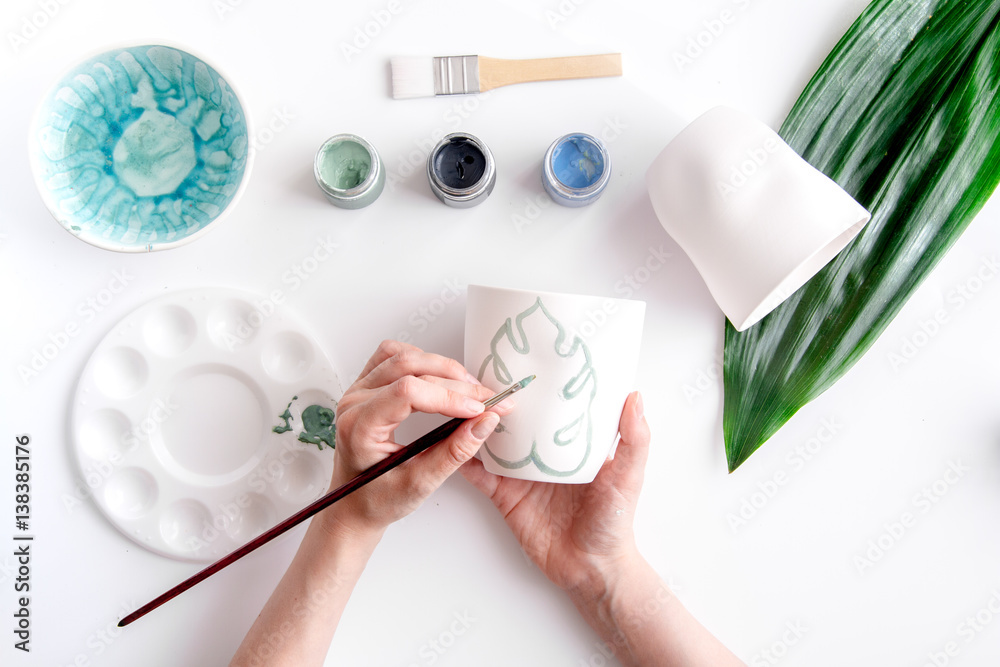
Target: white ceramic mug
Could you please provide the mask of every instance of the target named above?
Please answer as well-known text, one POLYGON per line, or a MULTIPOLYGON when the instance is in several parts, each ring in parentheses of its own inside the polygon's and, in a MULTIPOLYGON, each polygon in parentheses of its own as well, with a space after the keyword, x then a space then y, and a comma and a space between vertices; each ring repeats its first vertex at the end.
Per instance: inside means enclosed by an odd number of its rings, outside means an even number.
POLYGON ((764 317, 820 270, 853 239, 870 219, 870 214, 833 181, 807 163, 770 128, 750 116, 730 108, 716 107, 697 118, 677 135, 653 162, 646 175, 650 198, 660 223, 691 258, 721 309, 738 330, 744 330, 764 317))
POLYGON ((504 476, 531 480, 566 483, 586 483, 593 480, 615 443, 621 412, 628 394, 634 389, 645 309, 645 302, 610 298, 507 289, 470 285, 468 291, 465 337, 465 361, 467 369, 485 385, 498 391, 533 374, 537 378, 513 398, 517 408, 503 418, 480 452, 486 470, 504 476))

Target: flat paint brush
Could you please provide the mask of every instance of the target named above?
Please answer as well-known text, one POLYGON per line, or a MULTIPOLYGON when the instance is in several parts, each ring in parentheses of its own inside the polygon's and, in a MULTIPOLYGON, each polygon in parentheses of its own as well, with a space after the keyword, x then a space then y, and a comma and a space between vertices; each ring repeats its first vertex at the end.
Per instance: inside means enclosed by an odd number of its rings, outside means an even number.
POLYGON ((480 56, 420 57, 395 57, 391 59, 393 97, 398 99, 444 95, 480 93, 511 84, 540 81, 622 76, 621 53, 520 60, 499 59, 480 56))
MULTIPOLYGON (((454 418, 368 468, 346 483, 325 495, 260 535, 126 616, 118 623, 118 627, 125 627, 266 543, 326 508, 385 473, 393 469, 451 435, 467 420, 463 418, 454 418)), ((484 402, 485 409, 489 409, 528 385, 536 376, 532 375, 509 387, 484 402)))

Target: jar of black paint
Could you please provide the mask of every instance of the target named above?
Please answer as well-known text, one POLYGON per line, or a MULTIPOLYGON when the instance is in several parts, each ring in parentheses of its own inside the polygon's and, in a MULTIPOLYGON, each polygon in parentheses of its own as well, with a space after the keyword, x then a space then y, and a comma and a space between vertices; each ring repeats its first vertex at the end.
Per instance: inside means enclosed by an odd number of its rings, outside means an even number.
POLYGON ((466 208, 474 206, 485 200, 493 190, 496 179, 496 170, 494 158, 488 147, 479 139, 473 135, 461 132, 456 132, 447 135, 437 144, 428 157, 427 164, 427 173, 431 188, 438 198, 447 205, 458 208, 466 208))

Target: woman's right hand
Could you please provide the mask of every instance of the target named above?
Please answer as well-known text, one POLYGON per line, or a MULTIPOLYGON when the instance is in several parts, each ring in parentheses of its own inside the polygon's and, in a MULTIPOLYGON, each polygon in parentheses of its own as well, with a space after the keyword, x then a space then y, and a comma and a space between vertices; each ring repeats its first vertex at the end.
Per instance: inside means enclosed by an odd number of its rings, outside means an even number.
POLYGON ((384 341, 372 356, 358 378, 344 394, 337 407, 335 461, 331 489, 338 487, 404 446, 394 441, 395 429, 415 411, 468 420, 446 439, 343 499, 316 518, 332 534, 345 529, 352 533, 379 536, 389 524, 412 512, 460 466, 472 457, 499 421, 499 414, 512 405, 507 401, 484 413, 483 401, 495 393, 474 380, 459 362, 397 341, 384 341))

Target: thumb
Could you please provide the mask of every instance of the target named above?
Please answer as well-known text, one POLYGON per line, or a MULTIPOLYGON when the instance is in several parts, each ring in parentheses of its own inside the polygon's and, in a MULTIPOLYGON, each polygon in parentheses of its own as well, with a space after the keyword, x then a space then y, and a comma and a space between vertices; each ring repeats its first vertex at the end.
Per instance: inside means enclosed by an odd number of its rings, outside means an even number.
POLYGON ((416 457, 411 463, 415 464, 411 470, 411 475, 416 476, 416 488, 420 488, 433 490, 440 486, 447 478, 473 457, 487 437, 492 434, 501 418, 493 411, 487 411, 479 416, 468 420, 449 437, 420 456, 416 457))
POLYGON ((644 415, 644 406, 641 394, 635 390, 627 399, 619 423, 619 429, 622 439, 634 453, 644 455, 648 449, 651 437, 650 430, 644 415))
POLYGON ((647 460, 651 436, 649 425, 645 419, 642 397, 637 390, 628 397, 621 416, 619 427, 621 438, 615 455, 609 466, 621 483, 631 486, 641 486, 643 471, 647 460))

